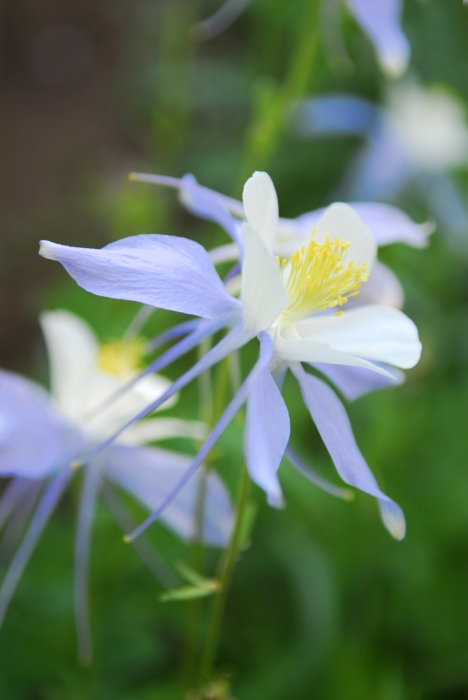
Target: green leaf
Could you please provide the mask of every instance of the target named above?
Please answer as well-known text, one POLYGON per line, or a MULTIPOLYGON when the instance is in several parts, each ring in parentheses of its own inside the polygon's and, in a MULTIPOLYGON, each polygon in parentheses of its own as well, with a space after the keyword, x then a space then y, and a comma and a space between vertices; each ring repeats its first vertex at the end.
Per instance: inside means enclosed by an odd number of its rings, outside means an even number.
POLYGON ((159 599, 162 602, 185 601, 205 597, 213 594, 219 589, 219 584, 217 580, 206 580, 206 583, 202 586, 187 586, 168 591, 160 596, 159 599))
POLYGON ((201 587, 205 586, 209 579, 205 578, 186 563, 179 561, 174 564, 174 566, 183 579, 189 583, 197 587, 201 587))

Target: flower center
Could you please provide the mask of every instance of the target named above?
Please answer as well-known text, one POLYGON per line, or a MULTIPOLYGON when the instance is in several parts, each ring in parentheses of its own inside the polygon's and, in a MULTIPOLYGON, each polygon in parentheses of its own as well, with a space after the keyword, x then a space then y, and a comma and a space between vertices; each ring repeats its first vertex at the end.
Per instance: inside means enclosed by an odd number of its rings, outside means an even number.
MULTIPOLYGON (((353 261, 346 262, 347 251, 351 243, 337 238, 330 240, 327 233, 324 243, 319 243, 314 240, 315 229, 308 246, 297 249, 290 259, 290 268, 285 284, 290 303, 285 312, 288 321, 292 322, 314 313, 343 305, 350 298, 358 295, 361 284, 367 281, 369 274, 365 263, 357 267, 353 261)), ((276 261, 279 266, 284 269, 287 263, 286 258, 281 261, 277 255, 276 261)), ((344 313, 340 310, 337 315, 344 313)))
POLYGON ((120 378, 127 378, 142 368, 142 361, 144 354, 145 341, 141 339, 134 339, 129 341, 121 340, 114 340, 100 346, 98 358, 98 367, 104 372, 118 376, 120 378))

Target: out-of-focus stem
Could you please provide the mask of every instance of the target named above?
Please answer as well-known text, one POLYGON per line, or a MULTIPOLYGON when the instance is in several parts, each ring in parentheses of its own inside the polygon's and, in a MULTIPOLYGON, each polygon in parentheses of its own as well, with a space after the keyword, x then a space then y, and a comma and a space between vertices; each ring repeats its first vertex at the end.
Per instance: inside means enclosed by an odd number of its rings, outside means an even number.
POLYGON ((201 672, 203 681, 211 679, 217 651, 225 606, 228 593, 235 565, 237 561, 242 542, 241 542, 245 512, 247 507, 250 487, 250 478, 244 464, 242 470, 237 508, 236 519, 229 547, 222 561, 219 577, 219 589, 214 600, 209 621, 204 652, 202 662, 201 672))
MULTIPOLYGON (((217 375, 216 394, 213 390, 212 374, 210 369, 201 375, 199 382, 201 408, 200 412, 201 418, 207 421, 212 429, 224 410, 229 383, 230 362, 228 357, 221 362, 217 375)), ((205 461, 199 477, 195 508, 195 530, 190 553, 190 562, 191 568, 198 572, 203 573, 203 542, 207 480, 210 468, 211 453, 205 461)), ((187 604, 185 649, 183 665, 185 677, 189 686, 194 672, 197 648, 197 636, 202 608, 202 600, 194 600, 187 604)), ((210 340, 206 339, 200 346, 199 357, 204 355, 210 350, 210 340)))
POLYGON ((289 122, 295 102, 302 97, 307 88, 315 61, 319 40, 319 0, 308 0, 300 26, 296 49, 293 54, 283 83, 278 88, 273 84, 265 85, 256 102, 256 113, 247 132, 244 159, 241 175, 241 185, 256 170, 263 169, 267 164, 279 142, 282 134, 289 122))

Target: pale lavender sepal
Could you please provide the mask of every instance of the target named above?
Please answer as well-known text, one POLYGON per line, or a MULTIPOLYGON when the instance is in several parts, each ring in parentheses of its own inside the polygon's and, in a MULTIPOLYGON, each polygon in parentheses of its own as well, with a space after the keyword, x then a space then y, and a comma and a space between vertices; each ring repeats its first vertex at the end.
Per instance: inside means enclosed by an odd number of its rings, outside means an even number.
POLYGON ((0 475, 5 476, 17 476, 35 479, 43 478, 68 463, 75 458, 84 444, 82 437, 53 411, 48 394, 42 387, 16 374, 0 369, 0 475))
POLYGON ((44 257, 59 261, 80 286, 96 295, 139 302, 161 308, 207 318, 214 318, 240 311, 241 303, 228 294, 205 249, 197 243, 185 238, 153 234, 144 234, 123 239, 108 245, 101 249, 92 249, 64 246, 45 241, 41 242, 40 254, 44 257))
MULTIPOLYGON (((383 508, 385 513, 390 512, 385 503, 390 503, 392 516, 390 532, 395 539, 403 539, 405 532, 405 520, 402 510, 380 490, 374 477, 363 457, 355 441, 346 411, 336 395, 325 383, 306 372, 299 363, 291 363, 291 369, 299 382, 304 401, 319 432, 327 448, 341 478, 348 484, 368 493, 384 503, 383 508)), ((384 517, 384 524, 388 527, 390 523, 384 517)))
POLYGON ((85 665, 91 663, 92 653, 92 645, 89 606, 89 567, 91 535, 97 495, 101 480, 100 471, 98 465, 93 463, 86 466, 84 470, 84 475, 79 507, 75 544, 74 569, 74 602, 78 649, 78 657, 81 663, 85 665))
POLYGON ((357 20, 374 45, 382 68, 388 73, 394 77, 401 75, 407 67, 411 51, 409 43, 400 25, 400 19, 402 7, 402 0, 347 0, 357 20))
POLYGON ((259 338, 261 343, 260 362, 263 366, 251 383, 247 405, 247 411, 245 431, 245 453, 247 467, 252 480, 267 493, 268 504, 278 508, 284 506, 282 491, 277 475, 280 464, 289 440, 290 430, 290 422, 288 410, 280 391, 270 372, 269 366, 274 350, 273 342, 267 333, 260 333, 259 338))
POLYGON ((180 199, 183 204, 190 212, 199 217, 207 219, 219 224, 239 247, 240 251, 244 249, 240 229, 240 224, 230 213, 223 199, 214 191, 199 185, 193 175, 187 174, 181 180, 180 199))
POLYGON ((393 376, 390 377, 359 367, 340 365, 334 365, 323 363, 315 363, 311 365, 323 374, 336 386, 346 399, 353 401, 369 393, 402 384, 405 380, 405 374, 397 369, 381 363, 373 363, 383 368, 393 376))
POLYGON ((65 467, 54 476, 48 485, 43 495, 20 546, 15 555, 8 569, 0 590, 0 624, 2 623, 11 600, 24 570, 45 527, 53 511, 73 473, 69 467, 65 467))
MULTIPOLYGON (((118 445, 113 445, 102 456, 106 476, 137 498, 149 511, 154 511, 175 487, 191 465, 192 459, 187 456, 154 447, 136 448, 118 445)), ((224 547, 229 542, 233 521, 230 499, 222 483, 215 473, 211 472, 207 478, 204 515, 203 542, 209 546, 224 547)), ((161 516, 166 525, 182 538, 188 541, 195 536, 195 519, 198 479, 191 479, 161 516)))

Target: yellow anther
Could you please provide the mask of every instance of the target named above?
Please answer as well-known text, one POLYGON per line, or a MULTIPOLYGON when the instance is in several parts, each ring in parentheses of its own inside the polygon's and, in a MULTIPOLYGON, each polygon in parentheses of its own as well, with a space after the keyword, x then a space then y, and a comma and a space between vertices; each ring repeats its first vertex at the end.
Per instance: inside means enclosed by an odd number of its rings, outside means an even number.
POLYGON ((287 259, 283 259, 282 261, 282 265, 283 269, 285 267, 287 263, 287 259))
POLYGON ((337 312, 333 315, 337 317, 338 317, 342 315, 343 315, 344 312, 342 310, 337 312))
POLYGON ((345 304, 350 296, 357 296, 361 282, 367 281, 369 275, 366 264, 357 265, 352 261, 347 262, 348 249, 351 243, 337 238, 331 240, 327 234, 323 243, 319 243, 314 239, 315 230, 308 246, 297 249, 290 259, 290 272, 286 284, 286 289, 290 302, 287 312, 289 320, 294 321, 314 313, 345 304))
POLYGON ((280 266, 280 258, 277 254, 277 256, 275 256, 275 260, 278 266, 280 266))
POLYGON ((103 345, 99 348, 98 363, 99 368, 106 373, 115 375, 121 378, 125 378, 129 377, 142 368, 142 361, 144 354, 145 341, 141 339, 136 339, 129 341, 112 341, 103 345))

